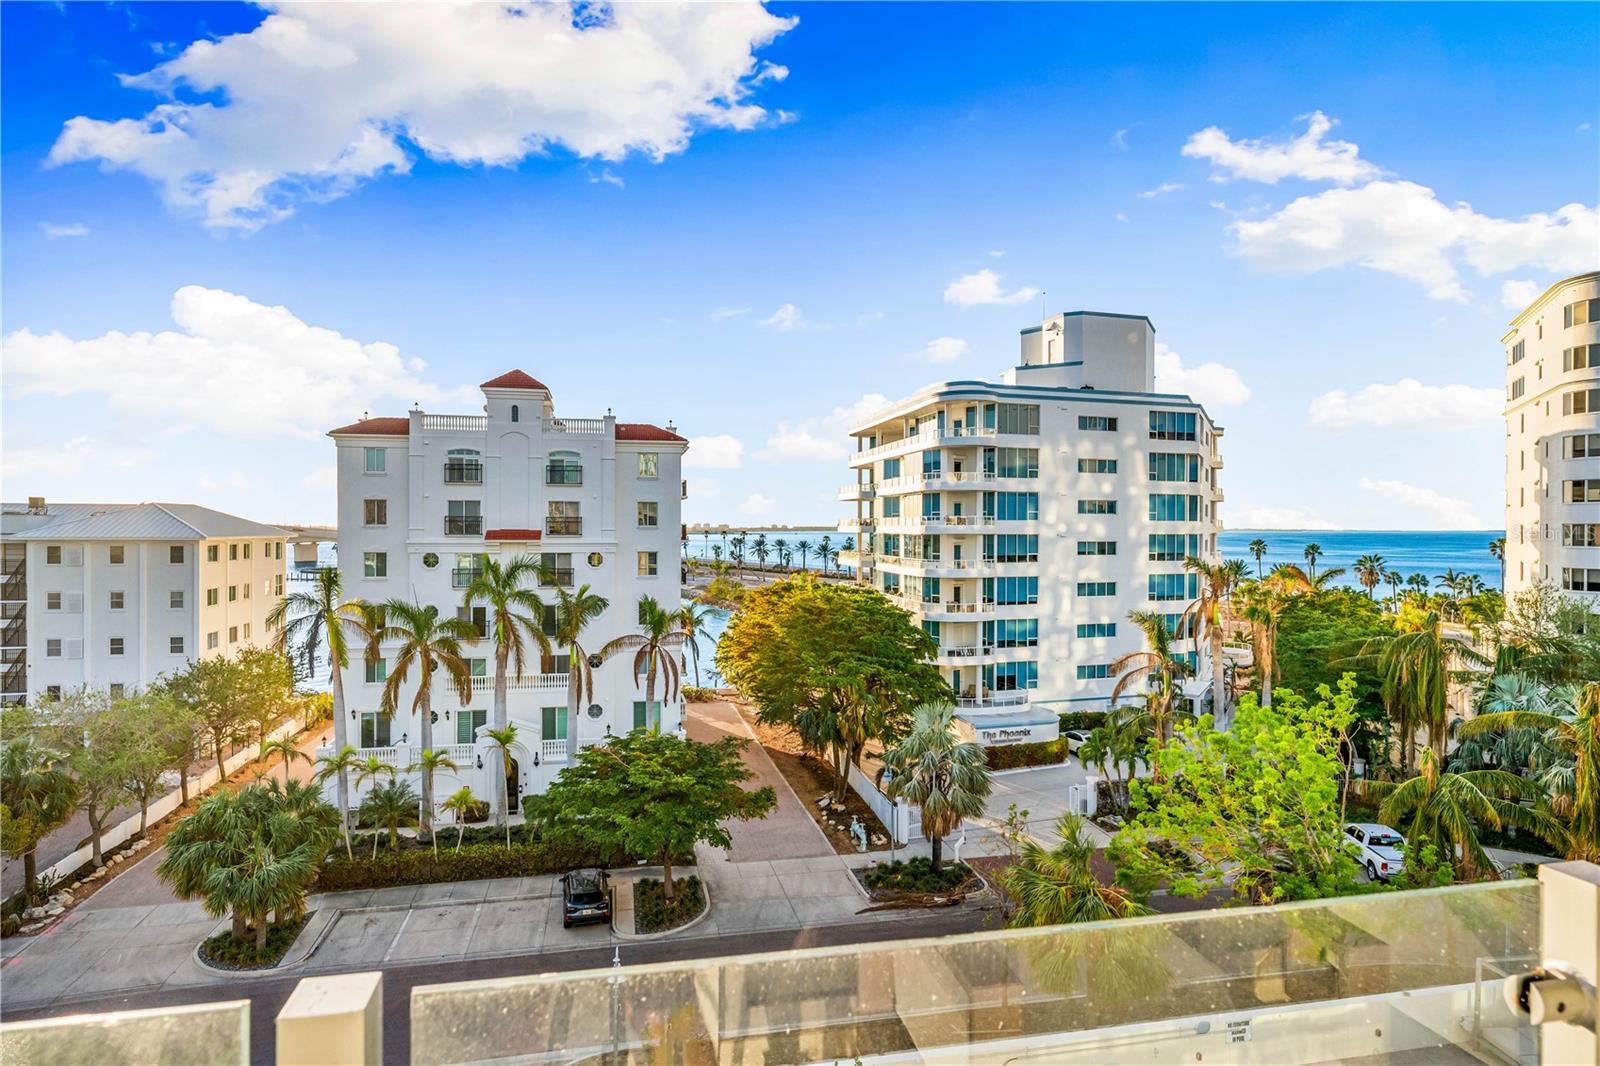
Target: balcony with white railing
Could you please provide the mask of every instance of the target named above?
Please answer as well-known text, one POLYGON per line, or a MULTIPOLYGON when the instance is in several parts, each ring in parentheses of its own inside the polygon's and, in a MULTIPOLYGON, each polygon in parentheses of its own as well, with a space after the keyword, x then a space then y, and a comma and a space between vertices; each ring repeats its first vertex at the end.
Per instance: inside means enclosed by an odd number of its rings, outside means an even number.
POLYGON ((542 761, 546 763, 555 763, 566 762, 568 758, 568 741, 564 739, 546 739, 539 742, 539 753, 542 761))
POLYGON ((955 661, 979 658, 993 653, 995 647, 991 644, 976 643, 959 645, 944 645, 938 649, 937 658, 942 661, 955 661))
POLYGON ((954 701, 957 709, 976 710, 990 708, 1013 708, 1023 706, 1029 703, 1032 698, 1027 690, 989 692, 980 696, 961 696, 954 701))
POLYGON ((854 483, 841 486, 838 491, 837 498, 844 502, 872 499, 875 494, 875 485, 871 483, 854 483))
POLYGON ((574 435, 604 436, 607 422, 603 419, 567 418, 554 418, 545 420, 543 429, 547 433, 558 433, 574 435))
MULTIPOLYGON (((566 692, 570 686, 570 674, 566 672, 553 673, 524 674, 520 679, 509 675, 506 683, 509 691, 521 691, 566 692)), ((486 687, 492 689, 493 681, 489 678, 486 687)))
POLYGON ((423 414, 421 419, 423 431, 480 433, 487 430, 488 420, 486 416, 476 415, 423 414))

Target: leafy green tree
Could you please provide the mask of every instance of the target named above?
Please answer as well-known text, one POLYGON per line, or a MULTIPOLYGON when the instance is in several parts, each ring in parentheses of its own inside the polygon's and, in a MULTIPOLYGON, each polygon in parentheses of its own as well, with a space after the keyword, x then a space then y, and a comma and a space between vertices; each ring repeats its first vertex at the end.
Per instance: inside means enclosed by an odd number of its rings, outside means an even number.
POLYGON ((22 858, 24 867, 24 892, 30 900, 37 896, 37 845, 47 835, 65 823, 76 808, 79 785, 70 773, 63 754, 42 744, 29 732, 13 732, 9 729, 0 744, 0 849, 10 859, 22 858))
POLYGON ((982 815, 992 784, 983 745, 961 739, 955 725, 953 708, 947 704, 924 704, 915 709, 910 730, 898 744, 884 752, 879 776, 891 801, 902 799, 920 806, 921 830, 930 841, 933 872, 941 871, 943 837, 954 831, 964 819, 982 815))
POLYGON ((84 686, 54 702, 50 710, 50 730, 56 746, 65 753, 68 766, 78 784, 77 807, 88 820, 94 865, 103 865, 102 841, 107 819, 128 794, 128 768, 131 755, 145 740, 107 691, 84 686))
POLYGON ((642 596, 639 602, 638 611, 640 633, 620 635, 604 646, 600 653, 602 660, 629 650, 635 650, 632 667, 635 684, 644 688, 648 728, 660 728, 659 708, 655 699, 657 679, 663 680, 665 702, 676 702, 680 688, 681 673, 676 650, 681 648, 685 641, 679 613, 666 611, 652 596, 642 596))
POLYGON ((238 697, 243 705, 242 716, 254 729, 258 747, 258 758, 265 758, 266 735, 294 710, 294 671, 289 661, 283 654, 272 649, 247 647, 240 649, 234 658, 238 669, 238 697))
POLYGON ((248 738, 249 714, 247 678, 237 659, 220 655, 196 660, 165 680, 166 687, 173 696, 187 706, 202 744, 209 748, 217 767, 219 781, 226 779, 225 758, 226 748, 235 741, 243 742, 248 738))
POLYGON ((1083 817, 1065 812, 1055 825, 1060 841, 1048 849, 1030 838, 1023 842, 1017 863, 1004 875, 1004 887, 1017 906, 1007 924, 1013 928, 1028 928, 1117 919, 1150 913, 1148 908, 1134 900, 1125 888, 1103 885, 1092 870, 1096 846, 1083 817))
POLYGON ((1148 610, 1134 610, 1127 616, 1144 633, 1147 649, 1123 654, 1110 664, 1110 670, 1117 678, 1109 700, 1114 705, 1132 688, 1150 686, 1146 701, 1158 741, 1164 742, 1171 736, 1172 722, 1182 695, 1182 681, 1194 674, 1188 662, 1173 650, 1173 638, 1161 613, 1148 610))
POLYGON ((188 748, 186 729, 186 709, 160 686, 154 686, 114 702, 112 712, 120 716, 127 740, 122 761, 124 792, 138 803, 140 811, 139 836, 146 833, 149 804, 159 795, 165 775, 176 767, 182 773, 188 748))
POLYGON ((1355 657, 1366 641, 1393 633, 1393 622, 1374 602, 1352 589, 1334 588, 1317 595, 1291 595, 1283 600, 1277 611, 1274 662, 1278 675, 1277 683, 1299 692, 1315 692, 1321 685, 1335 687, 1346 673, 1353 677, 1357 720, 1356 737, 1369 762, 1376 765, 1388 759, 1388 716, 1382 696, 1382 680, 1372 662, 1355 657))
POLYGON ((420 797, 407 781, 391 780, 370 790, 363 799, 358 812, 359 818, 373 826, 374 834, 373 856, 376 857, 379 829, 386 827, 391 851, 399 851, 399 828, 403 825, 418 825, 420 797))
MULTIPOLYGON (((542 628, 547 606, 535 591, 524 586, 526 582, 548 575, 538 560, 525 553, 504 562, 482 553, 472 581, 463 593, 463 606, 470 607, 479 602, 485 604, 490 632, 495 648, 495 666, 491 728, 504 729, 508 725, 507 696, 508 670, 519 681, 523 676, 528 650, 524 635, 531 639, 543 660, 552 653, 552 643, 542 628)), ((505 791, 505 765, 492 765, 489 776, 495 782, 491 793, 496 825, 507 826, 510 806, 505 791)))
POLYGON ((1132 781, 1133 817, 1113 841, 1111 853, 1125 884, 1167 883, 1172 894, 1197 897, 1224 885, 1248 902, 1263 903, 1333 896, 1358 890, 1357 866, 1344 844, 1341 792, 1347 774, 1339 752, 1354 715, 1353 681, 1345 678, 1336 692, 1322 687, 1314 703, 1283 689, 1273 707, 1265 709, 1249 694, 1242 699, 1232 729, 1215 731, 1208 715, 1179 727, 1175 741, 1152 752, 1153 776, 1132 781))
POLYGON ((905 733, 916 705, 950 699, 950 687, 930 660, 937 648, 933 638, 911 622, 910 616, 872 588, 826 584, 806 574, 751 590, 742 609, 734 615, 717 648, 716 665, 723 677, 755 705, 760 722, 790 728, 810 750, 827 756, 835 776, 834 797, 844 799, 850 764, 858 764, 869 741, 891 746, 905 733))
POLYGON ((725 820, 764 818, 777 802, 772 787, 750 791, 739 787, 753 776, 739 755, 746 742, 729 737, 708 745, 667 734, 638 730, 580 750, 576 763, 566 766, 544 794, 524 800, 529 819, 543 826, 546 835, 629 855, 651 857, 662 866, 665 898, 676 898, 671 867, 701 842, 724 849, 732 845, 725 820))
POLYGON ((1102 723, 1091 731, 1077 753, 1083 765, 1096 767, 1109 781, 1113 798, 1121 813, 1126 814, 1129 799, 1128 784, 1135 774, 1138 760, 1143 749, 1145 726, 1151 721, 1147 709, 1126 705, 1112 709, 1102 723))

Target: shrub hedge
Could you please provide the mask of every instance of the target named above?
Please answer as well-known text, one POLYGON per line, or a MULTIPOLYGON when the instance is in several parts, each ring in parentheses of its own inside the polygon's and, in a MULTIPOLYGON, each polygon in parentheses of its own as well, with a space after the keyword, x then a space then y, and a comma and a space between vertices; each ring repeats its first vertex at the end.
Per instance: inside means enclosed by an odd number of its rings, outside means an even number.
POLYGON ((1059 726, 1062 731, 1071 730, 1089 731, 1103 725, 1107 716, 1105 711, 1074 711, 1063 713, 1059 716, 1059 726))
POLYGON ((665 931, 683 925, 697 917, 705 907, 705 897, 702 884, 697 877, 691 875, 674 878, 675 897, 670 905, 665 897, 663 881, 652 878, 640 878, 634 885, 635 932, 650 933, 665 931))
POLYGON ((451 842, 441 838, 437 857, 430 848, 406 848, 397 852, 380 849, 376 857, 358 851, 352 860, 338 852, 332 853, 321 869, 316 887, 318 891, 342 891, 404 885, 461 881, 558 873, 583 866, 616 866, 626 860, 621 856, 604 856, 591 850, 545 842, 517 843, 508 850, 503 843, 464 844, 458 853, 451 842))
POLYGON ((989 747, 984 750, 990 770, 1000 770, 1061 763, 1067 758, 1068 753, 1065 740, 1059 739, 1054 741, 989 747))
POLYGON ((286 923, 275 923, 269 928, 264 949, 258 952, 252 932, 247 939, 236 939, 229 929, 206 939, 201 946, 201 953, 207 961, 222 967, 241 970, 270 967, 278 962, 289 949, 310 918, 309 912, 297 919, 286 923))
POLYGON ((974 876, 971 869, 964 864, 945 864, 936 874, 933 869, 931 859, 926 857, 915 857, 909 860, 880 863, 867 867, 864 873, 864 881, 869 889, 916 892, 941 892, 953 890, 966 882, 974 876))

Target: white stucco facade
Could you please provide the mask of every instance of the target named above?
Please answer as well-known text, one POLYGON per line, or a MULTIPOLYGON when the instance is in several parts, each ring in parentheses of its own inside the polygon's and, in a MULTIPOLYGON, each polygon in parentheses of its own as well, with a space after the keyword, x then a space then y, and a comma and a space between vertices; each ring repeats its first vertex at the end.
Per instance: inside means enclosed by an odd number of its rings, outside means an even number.
MULTIPOLYGON (((485 383, 483 414, 443 415, 414 410, 402 418, 371 418, 334 431, 338 489, 338 559, 346 597, 374 602, 399 599, 435 605, 443 615, 459 614, 473 567, 484 553, 504 560, 525 553, 540 557, 560 583, 606 597, 610 606, 581 638, 591 654, 622 634, 638 632, 638 602, 649 595, 670 611, 681 606, 681 459, 688 443, 671 429, 601 418, 557 418, 549 389, 519 370, 485 383)), ((670 732, 682 721, 681 695, 650 713, 631 671, 632 654, 614 656, 593 670, 594 693, 568 721, 568 678, 564 659, 543 674, 532 639, 524 676, 508 685, 508 719, 518 730, 514 784, 518 794, 542 791, 578 748, 637 727, 640 715, 670 732)), ((439 801, 466 783, 480 799, 491 797, 489 742, 479 738, 493 706, 494 647, 486 636, 467 647, 479 673, 465 706, 441 679, 433 692, 433 748, 446 751, 461 770, 439 777, 434 792, 439 801)), ((378 711, 393 647, 370 673, 358 657, 344 673, 350 741, 402 767, 412 764, 423 742, 420 718, 412 708, 416 679, 408 679, 395 714, 386 720, 378 711)), ((540 591, 553 607, 557 592, 550 586, 540 591)))
POLYGON ((197 659, 272 644, 265 619, 284 594, 284 533, 280 529, 193 505, 167 504, 107 505, 33 503, 5 505, 1 537, 6 575, 0 606, 4 613, 5 698, 10 701, 59 695, 84 685, 129 693, 197 659))
POLYGON ((1551 286, 1516 317, 1502 340, 1507 366, 1506 441, 1506 589, 1508 596, 1542 582, 1572 594, 1600 600, 1600 271, 1566 279, 1551 286))
MULTIPOLYGON (((840 527, 859 536, 858 577, 892 596, 939 639, 938 662, 980 740, 998 743, 1051 739, 1059 711, 1105 709, 1115 680, 1107 668, 1118 656, 1144 647, 1142 633, 1127 620, 1130 610, 1149 609, 1168 615, 1171 628, 1195 597, 1195 579, 1182 570, 1185 555, 1215 560, 1222 492, 1218 484, 1220 429, 1191 397, 1154 393, 1154 329, 1144 317, 1069 312, 1022 332, 1019 362, 996 381, 951 381, 929 386, 852 430, 858 448, 848 461, 857 480, 842 491, 858 513, 840 527)), ((1189 695, 1202 696, 1209 667, 1191 639, 1177 645, 1197 658, 1189 695)))

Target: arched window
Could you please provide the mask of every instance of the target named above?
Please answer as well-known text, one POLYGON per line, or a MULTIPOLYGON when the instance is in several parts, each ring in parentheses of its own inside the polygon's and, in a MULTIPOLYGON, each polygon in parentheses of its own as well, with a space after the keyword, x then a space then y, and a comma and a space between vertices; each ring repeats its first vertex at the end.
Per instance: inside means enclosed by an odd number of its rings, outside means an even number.
POLYGON ((519 406, 514 404, 510 407, 510 420, 513 422, 519 422, 519 406))

